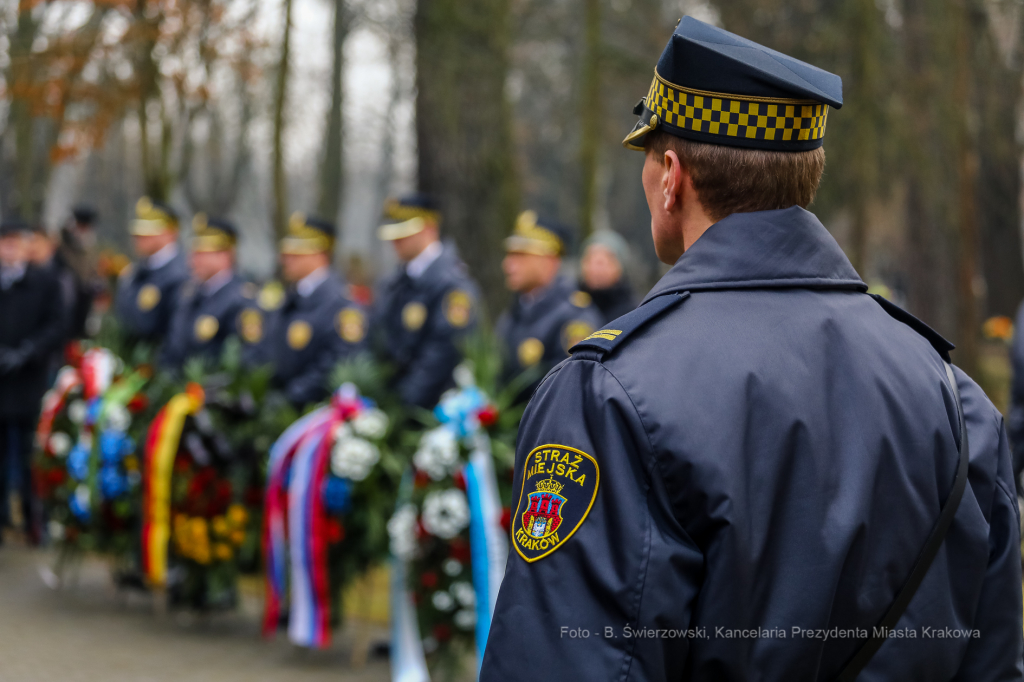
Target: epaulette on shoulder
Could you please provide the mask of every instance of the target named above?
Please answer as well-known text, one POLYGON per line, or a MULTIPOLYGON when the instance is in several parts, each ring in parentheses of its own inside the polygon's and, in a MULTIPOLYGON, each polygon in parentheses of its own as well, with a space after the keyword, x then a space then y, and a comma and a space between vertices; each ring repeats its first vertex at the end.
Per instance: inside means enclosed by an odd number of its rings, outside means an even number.
POLYGON ((585 350, 596 350, 605 355, 612 351, 633 334, 668 310, 676 306, 690 296, 689 292, 673 292, 655 298, 610 323, 604 328, 598 330, 575 345, 568 351, 572 354, 585 350))
POLYGON ((890 301, 877 294, 868 294, 881 306, 886 313, 896 320, 904 323, 926 339, 946 362, 952 362, 948 353, 956 347, 926 324, 890 301))

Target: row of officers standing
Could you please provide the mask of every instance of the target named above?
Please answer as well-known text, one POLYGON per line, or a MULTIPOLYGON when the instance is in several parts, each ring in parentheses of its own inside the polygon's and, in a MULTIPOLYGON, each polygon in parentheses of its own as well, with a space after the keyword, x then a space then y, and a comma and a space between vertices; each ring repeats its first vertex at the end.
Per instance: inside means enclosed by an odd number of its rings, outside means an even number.
MULTIPOLYGON (((236 268, 237 229, 230 221, 198 214, 193 222, 194 237, 187 260, 178 243, 179 216, 169 207, 144 197, 138 202, 130 229, 139 260, 120 275, 114 310, 129 338, 160 345, 160 364, 174 370, 193 357, 218 358, 228 337, 239 337, 247 365, 272 364, 275 384, 296 407, 327 397, 329 374, 337 363, 367 350, 392 367, 391 387, 405 404, 430 409, 453 383, 452 372, 462 357, 462 342, 480 324, 480 292, 452 244, 440 240, 442 216, 431 197, 417 194, 387 201, 378 237, 391 243, 401 265, 381 282, 371 302, 357 299, 341 272, 331 266, 337 230, 331 222, 297 213, 291 217, 285 237, 279 242, 281 283, 274 281, 260 287, 242 277, 236 268)), ((521 397, 526 398, 546 371, 568 356, 568 349, 607 322, 631 310, 636 303, 623 269, 628 258, 625 242, 615 233, 599 233, 585 242, 579 286, 561 273, 571 240, 571 229, 527 210, 518 217, 513 234, 506 239, 503 268, 514 302, 498 319, 497 332, 503 346, 503 382, 507 385, 520 376, 521 397)))

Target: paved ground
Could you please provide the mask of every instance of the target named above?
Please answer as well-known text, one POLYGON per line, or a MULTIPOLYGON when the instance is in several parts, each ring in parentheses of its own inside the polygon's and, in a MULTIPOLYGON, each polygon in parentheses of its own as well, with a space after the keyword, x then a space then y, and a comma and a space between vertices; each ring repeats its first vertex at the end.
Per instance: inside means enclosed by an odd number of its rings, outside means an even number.
POLYGON ((259 600, 247 597, 238 612, 213 616, 201 621, 179 613, 160 618, 155 616, 149 598, 138 593, 127 598, 114 592, 105 565, 95 559, 84 564, 77 589, 54 590, 46 586, 39 571, 50 563, 50 554, 8 544, 0 549, 0 682, 323 682, 384 682, 390 678, 386 660, 370 660, 364 667, 354 668, 350 665, 352 642, 358 638, 382 639, 387 633, 379 626, 344 631, 329 650, 312 652, 294 648, 282 637, 270 642, 259 638, 259 600))

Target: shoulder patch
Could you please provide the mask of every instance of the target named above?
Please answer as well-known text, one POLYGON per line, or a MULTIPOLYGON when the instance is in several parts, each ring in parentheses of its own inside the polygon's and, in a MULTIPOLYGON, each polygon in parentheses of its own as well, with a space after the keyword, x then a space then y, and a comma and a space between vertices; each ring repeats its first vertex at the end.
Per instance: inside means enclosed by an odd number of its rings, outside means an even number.
POLYGON ((595 502, 599 485, 599 467, 595 458, 579 449, 559 444, 546 444, 534 448, 526 457, 519 501, 512 519, 511 535, 517 552, 524 560, 531 563, 548 556, 563 545, 583 524, 595 502))
POLYGON ((586 292, 577 289, 570 297, 570 301, 575 307, 582 308, 588 308, 592 303, 592 296, 586 292))
POLYGON ((690 296, 689 292, 664 294, 655 298, 623 316, 609 323, 608 327, 597 330, 570 348, 568 352, 573 353, 580 350, 593 349, 606 353, 611 351, 637 330, 666 311, 680 303, 690 296))
POLYGON ((366 334, 366 324, 365 317, 362 311, 354 307, 346 307, 339 312, 336 317, 336 330, 341 338, 346 342, 352 344, 356 344, 362 341, 366 334))
POLYGON ((927 340, 946 362, 951 362, 949 351, 956 347, 926 324, 890 301, 877 294, 867 294, 872 298, 882 307, 885 312, 898 321, 904 323, 927 340))
POLYGON ((247 307, 240 314, 237 321, 237 326, 239 334, 245 343, 250 344, 255 344, 260 342, 263 337, 263 316, 257 308, 247 307))
POLYGON ((467 291, 460 289, 454 289, 447 294, 444 301, 444 314, 446 319, 452 327, 459 329, 466 327, 470 323, 473 308, 471 295, 467 291))
POLYGON ((277 309, 283 304, 285 296, 284 288, 280 282, 273 280, 264 285, 258 296, 257 302, 260 308, 266 311, 272 311, 277 309))

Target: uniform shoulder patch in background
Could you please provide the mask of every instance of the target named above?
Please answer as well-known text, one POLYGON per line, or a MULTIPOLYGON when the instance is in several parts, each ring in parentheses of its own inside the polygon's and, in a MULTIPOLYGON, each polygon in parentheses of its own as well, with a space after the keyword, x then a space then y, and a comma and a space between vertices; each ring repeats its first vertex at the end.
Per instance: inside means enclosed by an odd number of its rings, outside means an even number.
POLYGON ((287 344, 293 350, 299 351, 305 348, 309 343, 313 334, 312 326, 307 322, 303 320, 292 321, 287 329, 287 344))
POLYGON ((159 288, 153 284, 146 284, 138 291, 136 303, 139 310, 145 312, 152 310, 159 302, 161 298, 161 293, 159 288))
POLYGON ((428 311, 426 307, 422 302, 414 301, 405 305, 401 314, 403 326, 409 331, 418 331, 424 324, 428 315, 428 311))
POLYGON ((257 300, 259 307, 266 311, 273 311, 280 307, 284 301, 285 295, 284 287, 278 282, 273 280, 266 283, 260 291, 257 300))
POLYGON ((534 448, 526 458, 522 487, 518 504, 512 519, 512 540, 518 554, 530 564, 549 555, 564 544, 584 522, 596 499, 599 483, 599 466, 592 456, 578 449, 558 444, 546 444, 534 448))
POLYGON ((345 342, 353 344, 361 342, 365 336, 366 332, 366 326, 365 317, 362 311, 357 308, 352 307, 348 307, 341 310, 336 317, 336 328, 339 335, 345 342))
POLYGON ((205 342, 209 341, 216 335, 219 328, 219 323, 216 317, 206 314, 197 317, 194 326, 194 334, 196 339, 201 342, 205 342))
POLYGON ((240 314, 237 322, 239 334, 244 341, 249 344, 254 344, 260 342, 263 336, 263 317, 259 310, 252 308, 246 308, 240 314))
POLYGON ((472 298, 468 292, 460 289, 456 289, 451 291, 446 295, 444 305, 444 313, 447 320, 452 327, 459 328, 466 327, 470 321, 472 312, 472 298))
POLYGON ((588 308, 592 303, 592 296, 586 292, 577 289, 570 297, 570 301, 575 307, 582 308, 588 308))

